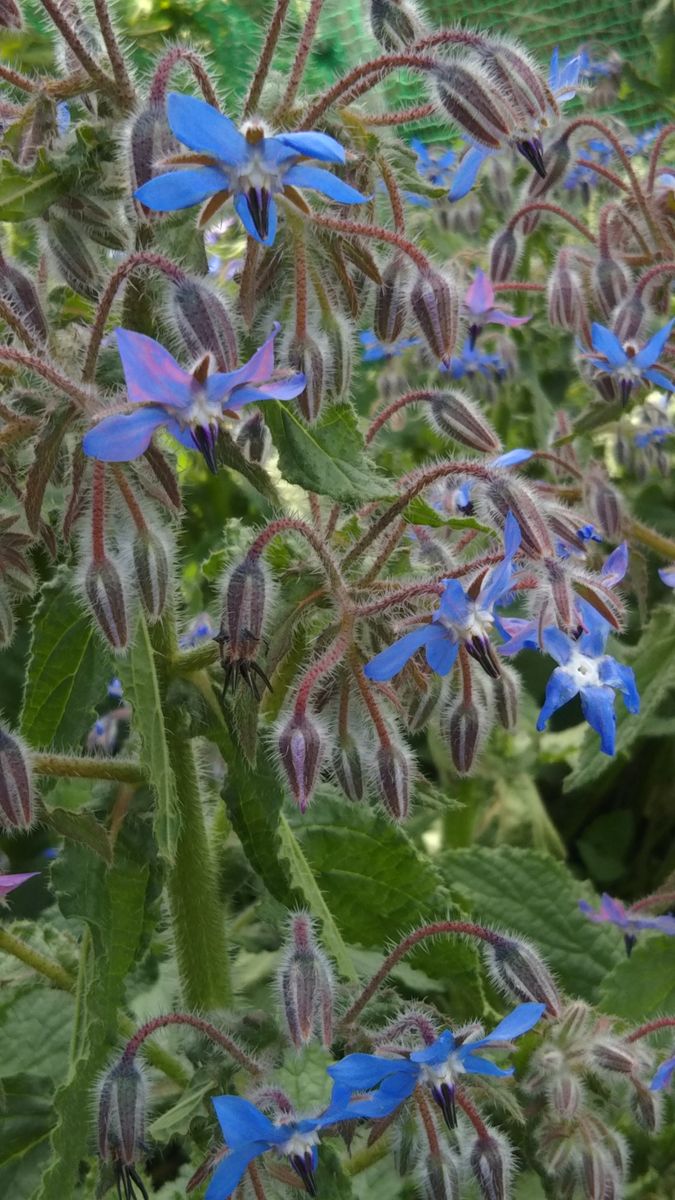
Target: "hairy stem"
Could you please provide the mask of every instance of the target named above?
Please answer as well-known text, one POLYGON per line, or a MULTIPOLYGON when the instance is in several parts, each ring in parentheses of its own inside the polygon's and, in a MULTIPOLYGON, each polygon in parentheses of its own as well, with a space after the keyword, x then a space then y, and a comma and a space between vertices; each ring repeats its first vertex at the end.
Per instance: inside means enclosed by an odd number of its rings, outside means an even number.
POLYGON ((209 77, 206 66, 201 56, 195 51, 187 47, 179 46, 172 48, 159 60, 152 79, 149 92, 149 100, 154 103, 160 103, 164 101, 169 80, 174 67, 181 63, 185 63, 191 70, 207 103, 218 109, 219 104, 217 95, 209 77))
POLYGON ((89 52, 66 16, 57 0, 41 0, 42 5, 61 35, 92 80, 102 91, 110 95, 117 95, 117 83, 107 75, 89 52))
POLYGON ((141 784, 148 781, 148 771, 138 763, 120 758, 108 758, 100 756, 82 757, 44 753, 36 753, 31 756, 32 769, 38 774, 47 777, 55 777, 101 779, 134 784, 141 784))
POLYGON ((135 98, 135 89, 124 59, 112 22, 109 9, 106 0, 94 0, 94 7, 99 26, 110 62, 117 87, 116 95, 125 111, 129 111, 133 107, 135 98))
POLYGON ((395 246, 408 256, 423 273, 431 270, 432 266, 427 256, 412 242, 397 232, 391 231, 375 225, 332 217, 322 214, 312 212, 310 219, 315 223, 325 228, 344 233, 348 235, 361 236, 388 243, 395 246))
POLYGON ((48 363, 24 351, 8 347, 0 347, 0 361, 26 368, 50 382, 62 392, 72 398, 80 409, 85 411, 91 406, 91 395, 77 384, 48 363))
POLYGON ((76 983, 72 976, 59 964, 37 951, 4 928, 0 928, 0 949, 11 955, 47 979, 62 991, 75 992, 76 983))
POLYGON ((675 1017, 661 1017, 653 1020, 639 1027, 626 1037, 627 1043, 634 1043, 642 1038, 662 1029, 675 1027, 675 1017))
POLYGON ((296 53, 287 86, 278 109, 279 113, 287 112, 291 107, 295 99, 305 68, 306 64, 316 33, 319 18, 325 0, 311 0, 310 8, 304 23, 303 30, 297 47, 296 53))
POLYGON ((107 320, 119 289, 132 273, 141 268, 157 270, 177 284, 187 278, 183 270, 164 256, 150 251, 140 251, 132 254, 116 268, 109 280, 105 290, 100 298, 92 327, 83 370, 83 380, 90 381, 94 377, 98 355, 107 320))
POLYGON ((270 22, 260 56, 243 108, 243 117, 249 116, 257 106, 281 32, 289 6, 290 0, 276 0, 275 8, 270 22))
POLYGON ((209 1022, 190 1013, 171 1013, 151 1019, 139 1028, 124 1048, 122 1059, 126 1061, 133 1059, 146 1039, 160 1029, 175 1025, 187 1025, 197 1030, 227 1052, 237 1063, 254 1076, 261 1074, 261 1066, 241 1048, 233 1039, 209 1022))

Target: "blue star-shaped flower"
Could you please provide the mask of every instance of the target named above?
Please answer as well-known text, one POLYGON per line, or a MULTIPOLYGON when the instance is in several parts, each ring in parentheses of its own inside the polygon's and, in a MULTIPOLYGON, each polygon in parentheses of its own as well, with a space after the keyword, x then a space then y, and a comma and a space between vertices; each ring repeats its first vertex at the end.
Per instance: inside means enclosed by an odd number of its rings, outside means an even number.
POLYGON ((627 953, 630 954, 636 940, 637 932, 650 930, 675 937, 675 917, 668 915, 653 916, 645 915, 625 907, 621 901, 603 892, 599 909, 595 910, 586 900, 578 900, 579 908, 589 920, 595 923, 611 923, 621 930, 624 936, 627 953))
POLYGON ((453 379, 459 380, 467 376, 471 377, 477 374, 481 374, 488 378, 503 378, 506 373, 506 369, 501 357, 497 354, 484 353, 475 346, 471 346, 470 340, 466 340, 458 356, 453 356, 449 365, 441 364, 439 370, 445 373, 449 373, 453 379))
POLYGON ((484 326, 490 323, 513 327, 524 325, 531 320, 531 315, 519 317, 508 311, 495 307, 495 292, 492 283, 479 267, 475 272, 475 276, 464 297, 464 305, 469 321, 469 336, 468 343, 470 350, 474 350, 477 338, 484 326))
POLYGON ((448 675, 454 664, 461 644, 489 675, 495 678, 501 673, 490 638, 490 631, 495 622, 494 607, 509 594, 513 573, 513 558, 520 544, 521 536, 519 525, 510 512, 504 527, 504 558, 485 575, 476 598, 471 600, 459 580, 446 578, 438 610, 427 624, 407 634, 372 659, 363 669, 367 677, 378 682, 388 680, 400 672, 415 652, 424 646, 428 665, 432 671, 442 676, 448 675))
POLYGON ((420 344, 421 339, 417 337, 399 337, 396 341, 388 343, 381 341, 373 330, 359 332, 359 339, 364 349, 362 359, 364 363, 386 360, 401 356, 407 349, 420 344))
POLYGON ((134 407, 131 412, 107 416, 85 435, 82 445, 86 454, 103 461, 121 462, 135 459, 145 452, 156 430, 163 427, 184 446, 201 451, 209 467, 214 473, 217 469, 215 449, 219 428, 243 406, 271 399, 287 400, 299 395, 306 383, 303 373, 274 377, 274 341, 280 326, 275 324, 272 333, 247 363, 231 372, 205 375, 203 362, 193 374, 181 367, 167 350, 154 340, 142 334, 123 329, 116 330, 118 347, 122 362, 129 400, 134 407))
POLYGON ((353 1100, 349 1089, 336 1084, 328 1108, 317 1117, 273 1122, 250 1102, 240 1097, 227 1095, 214 1098, 213 1103, 229 1152, 217 1168, 208 1187, 205 1200, 227 1200, 237 1187, 248 1165, 256 1158, 270 1150, 287 1157, 310 1195, 317 1195, 314 1178, 318 1157, 319 1131, 338 1122, 362 1118, 380 1118, 388 1115, 396 1105, 394 1101, 376 1094, 353 1100))
POLYGON ((597 323, 592 324, 591 337, 594 354, 588 353, 589 360, 600 373, 614 377, 619 383, 622 403, 626 404, 634 386, 647 382, 671 392, 675 391, 675 384, 660 371, 653 368, 662 353, 675 323, 673 318, 639 350, 629 341, 623 346, 614 332, 597 323))
MULTIPOLYGON (((258 123, 249 122, 239 130, 231 120, 204 101, 172 92, 167 101, 168 122, 175 137, 195 153, 172 160, 186 165, 188 169, 169 172, 151 179, 135 192, 135 198, 148 208, 163 212, 183 209, 218 195, 222 204, 232 195, 235 209, 249 236, 269 247, 274 241, 277 224, 276 194, 282 193, 306 211, 306 205, 294 189, 303 188, 317 191, 340 204, 362 203, 366 198, 354 188, 324 169, 306 165, 301 159, 312 159, 337 164, 345 163, 345 150, 335 139, 324 133, 313 131, 288 132, 270 137, 258 123)), ((209 216, 218 207, 209 205, 209 216)))
POLYGON ((391 1111, 410 1096, 419 1083, 430 1087, 434 1099, 438 1103, 449 1126, 455 1126, 455 1090, 458 1079, 465 1074, 481 1074, 496 1077, 513 1075, 514 1067, 503 1069, 475 1052, 497 1043, 509 1042, 531 1030, 547 1009, 544 1004, 525 1003, 518 1006, 485 1037, 472 1039, 470 1035, 463 1039, 447 1030, 435 1041, 421 1050, 412 1052, 407 1058, 385 1058, 368 1054, 352 1054, 327 1069, 337 1084, 355 1091, 380 1085, 376 1096, 392 1104, 391 1111))
POLYGON ((613 755, 615 751, 616 716, 614 711, 615 691, 621 691, 628 712, 635 713, 639 711, 640 702, 633 671, 604 652, 610 625, 589 604, 583 604, 584 619, 588 631, 576 641, 552 626, 544 630, 542 636, 543 647, 559 664, 548 681, 544 703, 537 722, 537 731, 543 731, 551 715, 578 694, 581 700, 583 714, 590 726, 600 735, 601 749, 605 754, 613 755))
POLYGON ((655 1091, 663 1090, 669 1084, 672 1077, 675 1072, 675 1054, 672 1057, 664 1061, 657 1070, 650 1084, 650 1090, 655 1091))
POLYGON ((558 103, 564 103, 574 98, 577 93, 577 86, 582 75, 588 72, 589 64, 588 56, 584 51, 560 61, 558 48, 556 47, 551 56, 549 72, 549 83, 558 103))
POLYGON ((421 178, 434 187, 441 188, 450 187, 451 179, 453 173, 451 169, 454 165, 456 157, 454 150, 435 151, 429 148, 420 139, 411 139, 410 145, 417 156, 416 169, 421 178))

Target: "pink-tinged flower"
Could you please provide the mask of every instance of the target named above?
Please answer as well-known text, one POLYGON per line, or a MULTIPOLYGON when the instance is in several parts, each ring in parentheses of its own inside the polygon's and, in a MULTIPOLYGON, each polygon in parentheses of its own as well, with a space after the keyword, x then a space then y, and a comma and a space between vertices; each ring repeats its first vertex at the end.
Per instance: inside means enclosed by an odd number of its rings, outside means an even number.
POLYGON ((465 294, 464 303, 469 319, 469 346, 473 349, 478 336, 486 324, 499 324, 504 326, 515 327, 523 325, 531 320, 531 315, 519 317, 506 310, 495 307, 495 293, 492 283, 482 270, 478 267, 473 281, 465 294))
POLYGON ((14 890, 19 887, 31 878, 39 874, 41 872, 31 872, 29 873, 8 874, 0 875, 0 902, 4 901, 7 896, 14 890))
POLYGON ((603 893, 599 909, 595 910, 586 900, 579 900, 579 907, 586 917, 595 923, 612 923, 623 932, 627 951, 629 955, 635 943, 638 931, 650 930, 670 936, 675 936, 675 916, 667 915, 654 916, 644 915, 633 907, 626 908, 620 900, 603 893))

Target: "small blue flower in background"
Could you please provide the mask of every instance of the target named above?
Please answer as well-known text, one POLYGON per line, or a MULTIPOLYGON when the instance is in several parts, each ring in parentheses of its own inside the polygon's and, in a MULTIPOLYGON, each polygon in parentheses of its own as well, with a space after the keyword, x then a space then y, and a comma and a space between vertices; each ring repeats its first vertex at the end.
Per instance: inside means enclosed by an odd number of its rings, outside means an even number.
POLYGON ((354 188, 324 169, 306 165, 301 159, 314 159, 335 164, 345 164, 345 150, 335 139, 324 133, 312 131, 290 132, 268 137, 259 125, 249 123, 240 131, 232 121, 202 100, 172 92, 167 99, 167 117, 173 135, 196 154, 179 156, 188 169, 168 172, 145 183, 135 193, 135 198, 149 209, 164 212, 187 208, 217 195, 223 203, 232 195, 235 209, 247 232, 252 238, 268 246, 274 242, 277 225, 277 206, 273 196, 282 193, 298 204, 295 188, 315 190, 340 204, 362 203, 366 198, 354 188))
POLYGON ((123 696, 123 686, 120 680, 116 676, 110 683, 107 690, 108 696, 114 699, 121 699, 123 696))
POLYGON ((600 924, 609 923, 614 925, 623 932, 627 951, 629 956, 635 943, 637 932, 650 930, 670 936, 675 936, 675 917, 669 915, 655 916, 643 916, 639 914, 639 905, 626 908, 621 901, 603 892, 599 909, 595 910, 586 900, 578 900, 579 908, 590 921, 600 924))
MULTIPOLYGON (((462 515, 471 515, 473 508, 471 497, 475 479, 468 479, 458 486, 449 487, 445 484, 441 484, 437 489, 430 489, 427 497, 431 506, 441 513, 451 513, 458 512, 462 515)), ((519 465, 531 459, 535 452, 531 450, 522 448, 516 448, 502 454, 486 463, 487 467, 506 469, 519 465)))
POLYGON ((195 647, 205 640, 214 636, 215 630, 210 618, 206 612, 195 617, 184 634, 179 637, 179 646, 183 649, 195 647))
POLYGON ((631 714, 639 711, 640 702, 633 671, 604 652, 610 624, 586 603, 583 612, 588 631, 576 641, 555 627, 546 628, 542 635, 543 647, 559 664, 548 681, 544 703, 537 722, 537 731, 542 732, 551 716, 576 696, 580 696, 584 718, 600 736, 601 750, 609 756, 615 753, 616 716, 614 711, 615 691, 621 692, 627 709, 631 714))
POLYGON ((451 169, 455 165, 456 155, 453 149, 438 151, 432 150, 419 139, 411 139, 410 145, 417 156, 416 169, 421 178, 435 188, 450 188, 453 173, 451 169))
POLYGON ((499 354, 484 353, 467 340, 461 350, 458 356, 453 356, 449 365, 441 364, 439 370, 445 373, 449 373, 453 379, 458 380, 480 374, 489 379, 503 378, 506 373, 506 368, 499 354))
POLYGON ((646 155, 657 138, 663 127, 663 123, 657 123, 656 125, 647 129, 636 135, 632 145, 624 147, 630 156, 642 155, 646 155))
POLYGON ((675 1072, 675 1054, 672 1057, 664 1061, 657 1070, 650 1084, 650 1090, 655 1091, 663 1090, 670 1082, 672 1077, 675 1072))
POLYGON ((531 320, 531 315, 519 317, 505 310, 494 307, 495 293, 491 282, 482 270, 478 267, 473 281, 467 290, 464 299, 464 306, 469 318, 469 348, 473 351, 478 336, 486 324, 498 324, 511 327, 517 327, 525 324, 531 320))
POLYGON ((65 136, 69 129, 71 124, 71 115, 69 106, 65 101, 59 101, 56 106, 56 117, 57 131, 60 136, 65 136))
POLYGON ((274 1123, 250 1102, 240 1097, 227 1095, 214 1098, 213 1103, 229 1152, 218 1166, 207 1189, 205 1200, 227 1200, 237 1187, 249 1164, 256 1158, 270 1150, 286 1156, 311 1196, 317 1195, 314 1175, 318 1159, 319 1132, 328 1126, 356 1118, 383 1117, 393 1110, 395 1103, 375 1094, 352 1101, 350 1090, 336 1085, 328 1108, 317 1117, 274 1123))
POLYGON ((400 337, 394 342, 388 343, 382 342, 372 330, 359 332, 359 339, 364 349, 362 359, 364 363, 386 360, 401 356, 406 350, 420 344, 421 339, 417 337, 400 337))
POLYGON ((129 401, 135 406, 131 412, 105 417, 82 439, 85 454, 103 461, 122 462, 137 458, 147 449, 155 432, 162 427, 186 448, 201 450, 210 471, 217 472, 216 441, 220 426, 245 405, 270 399, 287 400, 296 397, 306 385, 303 373, 274 377, 274 341, 280 327, 276 323, 273 331, 262 346, 247 363, 233 371, 204 377, 199 367, 193 374, 180 366, 169 352, 157 342, 145 335, 122 329, 116 331, 118 347, 124 371, 129 401))
MULTIPOLYGON (((581 544, 591 541, 599 543, 603 541, 602 537, 596 533, 595 527, 591 522, 579 528, 576 532, 576 536, 581 544)), ((575 550, 560 539, 555 547, 559 558, 566 559, 573 556, 585 558, 585 551, 582 549, 575 550)))
POLYGON ((495 678, 499 675, 499 664, 490 640, 490 631, 495 622, 494 607, 509 594, 513 575, 513 558, 520 544, 521 536, 519 525, 510 512, 504 526, 504 558, 485 575, 476 598, 471 600, 459 580, 446 578, 438 610, 427 624, 405 635, 372 659, 363 669, 368 678, 379 682, 388 680, 400 672, 415 652, 424 646, 428 665, 437 675, 446 676, 454 665, 460 646, 464 645, 467 651, 489 675, 495 678))
POLYGON ((408 1058, 388 1058, 367 1054, 352 1054, 327 1069, 336 1083, 355 1091, 380 1085, 377 1095, 392 1102, 392 1110, 407 1099, 419 1084, 429 1085, 434 1099, 440 1106, 446 1123, 452 1128, 456 1124, 455 1089, 459 1078, 465 1074, 478 1074, 496 1077, 505 1077, 514 1074, 514 1068, 501 1068, 475 1052, 498 1043, 510 1042, 531 1030, 547 1010, 545 1004, 525 1003, 518 1006, 486 1036, 477 1038, 470 1033, 464 1039, 448 1030, 424 1049, 412 1052, 408 1058))
POLYGON ((549 72, 549 83, 558 103, 564 103, 574 98, 577 94, 577 87, 581 77, 587 73, 590 65, 588 56, 584 50, 560 62, 558 48, 556 47, 551 56, 549 72))
POLYGON ((595 354, 588 353, 587 357, 594 367, 603 374, 615 377, 620 385, 622 403, 626 404, 634 386, 647 382, 671 392, 675 391, 675 384, 660 371, 653 369, 664 349, 675 322, 673 318, 638 351, 632 343, 621 344, 615 333, 598 323, 593 323, 591 331, 592 344, 595 354))
POLYGON ((675 564, 664 568, 659 568, 658 573, 663 583, 668 587, 675 588, 675 564))

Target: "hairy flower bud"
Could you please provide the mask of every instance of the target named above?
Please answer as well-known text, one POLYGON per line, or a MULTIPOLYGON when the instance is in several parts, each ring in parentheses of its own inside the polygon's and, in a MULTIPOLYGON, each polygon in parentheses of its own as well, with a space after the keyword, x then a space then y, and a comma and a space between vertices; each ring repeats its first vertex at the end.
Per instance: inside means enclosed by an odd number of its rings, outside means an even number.
POLYGON ((30 277, 16 265, 0 256, 0 295, 11 307, 24 322, 39 341, 46 342, 48 334, 47 322, 39 298, 36 287, 30 277))
POLYGON ((264 465, 268 459, 271 451, 271 438, 263 417, 259 411, 254 410, 251 415, 239 423, 235 437, 235 442, 248 462, 264 465))
POLYGON ((453 280, 430 268, 426 272, 418 274, 411 292, 411 305, 422 333, 434 357, 447 364, 450 360, 457 338, 459 315, 459 296, 453 280))
POLYGON ((304 912, 292 916, 289 937, 286 944, 284 957, 278 980, 283 1010, 290 1039, 297 1050, 310 1042, 314 1033, 318 1028, 323 1045, 328 1047, 332 1041, 334 983, 331 969, 327 958, 316 942, 310 916, 304 912))
POLYGON ((300 715, 294 711, 278 731, 276 740, 277 750, 294 799, 302 813, 306 811, 315 790, 324 756, 325 739, 318 725, 305 713, 300 715))
POLYGON ((92 253, 90 245, 83 236, 81 227, 70 219, 58 216, 55 212, 51 212, 47 224, 47 242, 59 272, 68 286, 78 294, 95 302, 102 287, 102 273, 100 265, 92 253))
POLYGON ((496 715, 503 728, 510 731, 514 730, 517 726, 521 685, 520 675, 511 667, 503 662, 499 677, 494 680, 493 689, 496 715))
POLYGON ((350 392, 354 360, 354 349, 351 328, 346 320, 338 316, 326 327, 325 334, 328 344, 328 359, 330 366, 327 391, 331 400, 338 402, 348 399, 350 392))
POLYGON ((102 633, 113 648, 118 650, 126 647, 128 640, 128 622, 123 579, 116 565, 108 557, 92 562, 87 570, 84 583, 84 589, 92 611, 102 633))
POLYGON ((0 726, 0 827, 6 834, 28 829, 33 824, 36 815, 29 754, 22 741, 0 726))
POLYGON ((593 1060, 603 1069, 620 1074, 630 1075, 638 1068, 639 1061, 633 1047, 626 1042, 617 1039, 608 1038, 595 1040, 592 1047, 593 1060))
POLYGON ((447 63, 440 63, 435 75, 440 102, 454 121, 462 127, 472 139, 489 148, 498 149, 508 138, 514 117, 502 92, 497 89, 490 74, 476 61, 470 60, 466 65, 454 60, 447 63))
POLYGON ((386 51, 398 51, 410 45, 424 35, 424 26, 417 12, 409 0, 370 0, 370 22, 374 37, 386 51))
POLYGON ((417 1172, 422 1197, 426 1200, 461 1200, 461 1190, 460 1165, 456 1155, 442 1146, 437 1153, 427 1150, 420 1154, 417 1165, 417 1172))
POLYGON ((9 596, 7 592, 4 588, 0 588, 0 649, 10 644, 14 636, 15 626, 14 616, 9 596))
POLYGON ((411 768, 410 757, 406 750, 389 742, 389 745, 380 745, 374 756, 372 776, 378 797, 387 814, 396 822, 402 822, 408 817, 410 805, 410 786, 411 768))
POLYGON ((609 318, 616 307, 626 298, 630 284, 630 279, 624 267, 617 260, 604 256, 599 258, 593 267, 591 274, 591 281, 594 297, 605 318, 609 318))
POLYGON ((561 1010, 561 998, 552 976, 542 959, 530 944, 519 939, 500 937, 498 941, 485 947, 486 966, 496 987, 509 997, 526 1002, 544 1003, 551 1014, 557 1017, 561 1010))
POLYGON ((224 691, 231 682, 235 689, 240 676, 256 694, 256 676, 269 686, 267 679, 254 660, 261 642, 265 616, 268 587, 265 570, 260 556, 248 556, 230 572, 225 588, 223 608, 219 633, 216 638, 221 648, 221 662, 225 672, 224 691))
POLYGON ((504 521, 510 511, 517 521, 521 531, 521 544, 524 551, 532 557, 554 559, 555 553, 549 530, 541 509, 541 502, 536 500, 527 487, 519 481, 508 477, 503 471, 498 477, 492 480, 486 490, 487 497, 504 521))
POLYGON ((0 0, 0 28, 5 29, 21 29, 23 26, 23 20, 21 10, 15 0, 0 0))
POLYGON ((364 771, 360 748, 354 739, 347 735, 340 739, 339 744, 335 746, 331 757, 333 773, 339 786, 350 801, 357 803, 363 800, 365 788, 364 781, 364 771))
POLYGON ((306 383, 304 390, 296 398, 304 419, 310 423, 314 422, 318 417, 326 396, 327 381, 326 358, 326 347, 323 339, 306 334, 293 337, 288 349, 287 358, 289 366, 304 374, 306 383))
POLYGON ((404 264, 399 256, 395 256, 387 265, 381 273, 382 283, 376 288, 374 311, 374 331, 378 338, 386 344, 394 343, 401 335, 404 329, 407 312, 407 299, 405 289, 406 270, 404 264))
POLYGON ((441 722, 441 731, 448 746, 453 765, 458 774, 462 776, 468 775, 478 760, 490 727, 490 720, 486 709, 460 694, 450 705, 443 714, 441 722))
MULTIPOLYGON (((408 705, 406 723, 410 733, 417 733, 427 726, 439 700, 440 692, 440 681, 437 676, 432 676, 427 682, 427 689, 415 688, 411 701, 408 705)), ((445 565, 445 559, 434 559, 441 567, 445 565)))
POLYGON ((496 236, 492 242, 490 249, 490 277, 493 283, 506 282, 510 280, 520 258, 522 250, 522 241, 513 229, 508 226, 496 236))
POLYGON ((496 453, 502 448, 498 435, 477 406, 466 393, 457 389, 433 393, 429 408, 432 419, 439 432, 451 439, 478 451, 490 454, 496 453))
POLYGON ((550 1080, 549 1093, 549 1098, 552 1109, 565 1121, 571 1120, 580 1109, 583 1095, 581 1086, 577 1078, 570 1073, 566 1072, 555 1076, 550 1080))
POLYGON ((150 102, 146 107, 140 110, 134 119, 131 127, 129 145, 129 163, 132 193, 155 176, 155 165, 176 148, 177 144, 170 131, 166 116, 164 102, 150 102))
POLYGON ((118 1177, 124 1184, 124 1190, 120 1189, 120 1195, 133 1196, 132 1182, 136 1184, 144 1196, 145 1190, 136 1172, 134 1163, 144 1148, 147 1101, 147 1091, 144 1077, 135 1059, 124 1056, 104 1074, 99 1086, 97 1116, 97 1141, 99 1154, 104 1161, 111 1162, 118 1177))
POLYGON ((512 1157, 510 1148, 503 1134, 478 1135, 471 1150, 469 1159, 472 1172, 484 1200, 506 1200, 510 1194, 509 1186, 511 1173, 512 1157))
POLYGON ((189 353, 196 358, 206 353, 212 354, 218 371, 229 372, 236 367, 238 359, 237 339, 233 325, 225 304, 219 295, 204 282, 187 277, 173 287, 171 293, 171 310, 178 330, 189 353))
POLYGON ((170 568, 169 559, 162 539, 151 530, 147 529, 137 532, 133 542, 132 553, 135 576, 142 603, 150 620, 154 622, 160 618, 165 608, 170 577, 170 568))
POLYGON ((631 1106, 632 1113, 639 1124, 652 1133, 657 1131, 661 1122, 663 1099, 663 1094, 646 1087, 637 1077, 632 1077, 631 1106))
POLYGON ((553 272, 548 281, 548 316, 551 324, 571 332, 577 332, 586 317, 586 304, 580 275, 568 265, 567 256, 560 254, 553 272))
POLYGON ((632 291, 619 304, 613 316, 612 328, 618 339, 622 343, 638 338, 645 315, 645 307, 640 296, 636 291, 632 291))
POLYGON ((601 472, 593 472, 586 478, 586 501, 592 521, 598 525, 608 540, 616 542, 620 540, 623 520, 623 507, 621 498, 617 490, 601 472))

